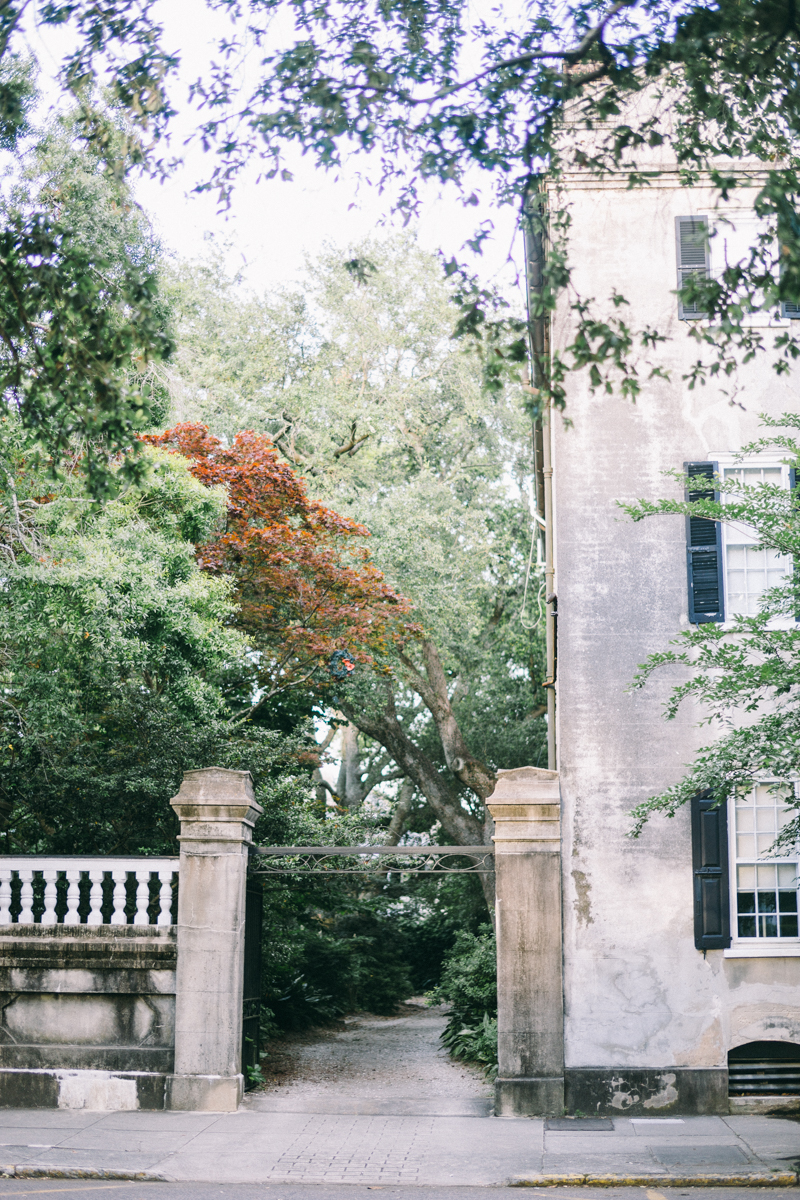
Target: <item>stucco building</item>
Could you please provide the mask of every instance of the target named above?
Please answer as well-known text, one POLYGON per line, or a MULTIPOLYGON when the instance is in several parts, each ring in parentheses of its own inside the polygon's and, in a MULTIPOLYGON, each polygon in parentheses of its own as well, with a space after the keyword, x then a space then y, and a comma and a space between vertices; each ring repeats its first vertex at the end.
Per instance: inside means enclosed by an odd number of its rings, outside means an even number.
MULTIPOLYGON (((631 808, 677 781, 710 731, 696 726, 700 714, 687 702, 673 722, 664 720, 663 704, 678 675, 662 670, 644 690, 630 690, 637 665, 693 622, 756 610, 759 593, 792 566, 754 546, 748 531, 664 516, 633 524, 617 501, 679 495, 679 484, 662 473, 689 464, 698 475, 744 471, 748 479, 791 482, 779 452, 736 460, 737 450, 762 434, 758 414, 797 410, 798 374, 778 376, 762 355, 733 377, 691 389, 684 378, 701 352, 687 331, 703 314, 682 310, 675 291, 687 269, 715 273, 743 255, 757 227, 752 205, 755 187, 737 189, 724 204, 710 186, 683 188, 676 170, 662 160, 649 186, 629 191, 626 177, 567 175, 561 186, 571 217, 569 255, 574 293, 565 296, 548 332, 554 349, 570 343, 575 294, 601 302, 615 289, 626 297, 625 319, 634 327, 653 326, 670 339, 653 355, 671 377, 647 381, 637 402, 590 391, 585 371, 568 378, 567 426, 557 413, 543 431, 552 463, 553 592, 557 595, 555 762, 560 786, 563 923, 563 1027, 565 1100, 567 1111, 726 1112, 730 1093, 743 1092, 742 1074, 756 1075, 756 1093, 799 1091, 800 1051, 800 941, 797 920, 798 863, 762 859, 785 815, 766 787, 757 787, 726 813, 696 804, 694 846, 689 808, 670 820, 654 817, 638 840, 629 838, 631 808)), ((767 340, 790 327, 798 313, 791 306, 763 321, 767 340)))

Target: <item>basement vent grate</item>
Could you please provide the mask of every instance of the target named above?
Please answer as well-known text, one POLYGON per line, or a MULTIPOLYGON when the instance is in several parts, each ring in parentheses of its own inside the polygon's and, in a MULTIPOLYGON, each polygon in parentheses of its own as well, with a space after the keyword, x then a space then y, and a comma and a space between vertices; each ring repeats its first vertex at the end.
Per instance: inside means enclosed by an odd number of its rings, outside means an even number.
POLYGON ((755 1042, 733 1049, 729 1055, 729 1096, 739 1096, 800 1095, 800 1045, 777 1042, 755 1042))

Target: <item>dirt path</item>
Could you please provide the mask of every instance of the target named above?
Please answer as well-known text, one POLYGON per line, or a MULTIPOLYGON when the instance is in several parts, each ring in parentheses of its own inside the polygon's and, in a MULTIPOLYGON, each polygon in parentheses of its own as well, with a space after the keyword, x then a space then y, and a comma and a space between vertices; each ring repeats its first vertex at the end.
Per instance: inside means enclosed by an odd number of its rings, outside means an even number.
POLYGON ((492 1091, 479 1068, 454 1062, 438 1041, 447 1019, 443 1008, 426 1008, 423 1001, 411 1001, 394 1018, 360 1014, 344 1021, 344 1029, 282 1044, 284 1082, 272 1082, 268 1087, 247 1097, 246 1104, 252 1110, 339 1114, 489 1115, 492 1091))

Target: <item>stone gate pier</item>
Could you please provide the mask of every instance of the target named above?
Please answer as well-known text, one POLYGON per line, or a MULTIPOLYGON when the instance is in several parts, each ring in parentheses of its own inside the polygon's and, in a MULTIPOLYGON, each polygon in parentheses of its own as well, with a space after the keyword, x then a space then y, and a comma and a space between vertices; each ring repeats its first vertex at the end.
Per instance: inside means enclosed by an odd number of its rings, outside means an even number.
POLYGON ((502 1117, 560 1114, 564 1108, 564 1036, 560 798, 557 772, 531 767, 498 771, 498 783, 487 803, 495 823, 496 908, 498 972, 498 1034, 499 1068, 496 1083, 495 1112, 502 1117))

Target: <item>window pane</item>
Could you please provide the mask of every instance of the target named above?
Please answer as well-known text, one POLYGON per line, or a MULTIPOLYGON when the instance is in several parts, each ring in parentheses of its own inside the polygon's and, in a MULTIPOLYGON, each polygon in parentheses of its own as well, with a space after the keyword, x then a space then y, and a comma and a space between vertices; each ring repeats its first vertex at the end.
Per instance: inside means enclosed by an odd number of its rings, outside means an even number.
POLYGON ((780 937, 798 937, 798 918, 796 914, 792 916, 781 916, 780 921, 780 937))
POLYGON ((739 834, 737 837, 737 857, 744 858, 753 858, 757 857, 756 850, 756 840, 754 835, 746 834, 739 834))
POLYGON ((778 905, 780 913, 797 913, 797 893, 794 891, 782 891, 778 893, 778 905))
POLYGON ((759 913, 775 913, 777 910, 776 897, 776 893, 772 891, 768 892, 759 891, 757 894, 758 898, 758 909, 759 913))
POLYGON ((743 833, 753 831, 755 827, 755 809, 737 809, 736 816, 736 825, 738 832, 743 833))
POLYGON ((798 883, 797 874, 797 865, 794 863, 785 863, 777 866, 778 886, 781 888, 796 888, 798 883))
POLYGON ((738 933, 740 937, 756 937, 756 916, 739 916, 738 921, 738 933))
POLYGON ((748 890, 754 890, 756 885, 756 866, 742 865, 737 868, 737 884, 738 888, 744 891, 748 890))
POLYGON ((758 808, 756 811, 756 828, 760 831, 769 831, 775 834, 776 830, 775 810, 773 806, 769 808, 758 808))
POLYGON ((741 914, 755 913, 755 892, 739 892, 738 897, 738 912, 741 914))
POLYGON ((766 833, 756 835, 758 854, 759 857, 766 856, 770 851, 775 839, 775 833, 766 833))
POLYGON ((778 937, 777 915, 767 915, 765 916, 759 916, 760 933, 762 937, 778 937))
POLYGON ((776 876, 776 867, 773 865, 759 865, 757 869, 758 873, 758 885, 759 889, 775 889, 777 881, 776 876))

